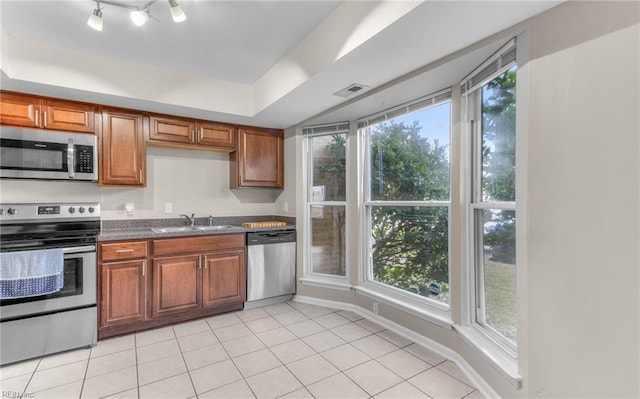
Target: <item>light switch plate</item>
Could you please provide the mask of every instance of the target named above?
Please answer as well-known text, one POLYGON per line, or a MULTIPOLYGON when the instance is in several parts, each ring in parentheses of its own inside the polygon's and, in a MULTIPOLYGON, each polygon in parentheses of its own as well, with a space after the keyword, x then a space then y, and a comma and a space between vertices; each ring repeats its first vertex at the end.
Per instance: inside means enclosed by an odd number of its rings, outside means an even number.
POLYGON ((164 208, 165 213, 171 213, 172 211, 172 203, 168 202, 166 202, 164 208))

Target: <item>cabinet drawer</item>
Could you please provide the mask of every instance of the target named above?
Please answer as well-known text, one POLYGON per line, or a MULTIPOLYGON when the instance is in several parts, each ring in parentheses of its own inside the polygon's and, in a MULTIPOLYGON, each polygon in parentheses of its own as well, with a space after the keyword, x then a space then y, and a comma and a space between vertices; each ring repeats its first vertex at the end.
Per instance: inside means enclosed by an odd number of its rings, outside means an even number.
POLYGON ((156 257, 183 253, 204 252, 244 247, 245 239, 245 234, 226 234, 222 235, 216 235, 180 238, 170 238, 153 240, 153 256, 156 257))
POLYGON ((147 256, 147 250, 148 246, 146 241, 140 241, 138 242, 130 242, 108 243, 100 244, 101 258, 102 261, 107 261, 140 258, 147 256))

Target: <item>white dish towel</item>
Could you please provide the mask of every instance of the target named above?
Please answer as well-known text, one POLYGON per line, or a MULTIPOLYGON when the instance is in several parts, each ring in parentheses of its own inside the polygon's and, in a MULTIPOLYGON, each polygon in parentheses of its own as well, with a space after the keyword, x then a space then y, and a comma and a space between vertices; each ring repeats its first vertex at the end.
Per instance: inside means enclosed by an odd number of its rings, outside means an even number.
POLYGON ((0 253, 0 299, 6 299, 38 296, 58 292, 64 285, 64 257, 62 248, 30 251, 8 252, 0 253))

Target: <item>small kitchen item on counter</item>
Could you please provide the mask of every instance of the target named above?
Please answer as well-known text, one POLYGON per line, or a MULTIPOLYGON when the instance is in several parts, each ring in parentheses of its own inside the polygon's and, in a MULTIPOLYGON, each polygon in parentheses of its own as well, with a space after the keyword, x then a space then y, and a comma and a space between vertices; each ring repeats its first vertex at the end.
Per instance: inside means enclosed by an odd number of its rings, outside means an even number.
POLYGON ((278 221, 264 221, 260 222, 248 222, 242 223, 242 227, 247 228, 256 228, 277 227, 282 227, 287 225, 287 223, 286 222, 278 221))
POLYGON ((289 297, 295 293, 296 267, 296 230, 273 230, 247 233, 247 302, 260 301, 270 298, 289 297))
POLYGON ((35 274, 42 273, 46 274, 56 269, 39 263, 44 262, 56 262, 57 253, 62 252, 62 288, 52 293, 28 296, 28 290, 18 297, 0 299, 0 365, 76 348, 95 345, 97 337, 96 276, 97 263, 96 254, 97 236, 100 231, 100 203, 67 203, 63 204, 0 204, 0 252, 2 252, 1 275, 9 274, 14 275, 16 271, 11 269, 17 266, 36 270, 35 274), (34 251, 50 251, 47 256, 35 256, 34 251))

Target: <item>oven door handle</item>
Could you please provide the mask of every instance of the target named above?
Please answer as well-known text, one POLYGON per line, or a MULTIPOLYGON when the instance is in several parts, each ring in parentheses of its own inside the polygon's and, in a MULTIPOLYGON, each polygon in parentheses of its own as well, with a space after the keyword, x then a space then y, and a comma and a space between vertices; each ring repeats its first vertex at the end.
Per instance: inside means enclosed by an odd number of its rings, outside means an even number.
POLYGON ((78 253, 95 252, 96 250, 96 246, 94 245, 90 245, 86 246, 70 247, 63 248, 63 254, 73 254, 78 253))

